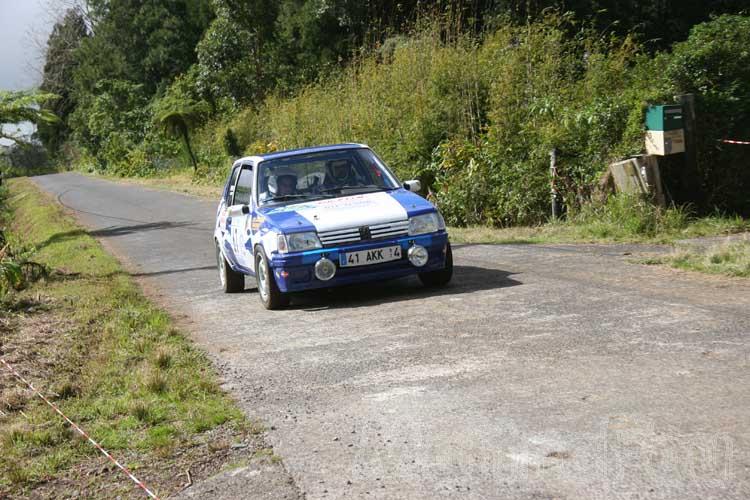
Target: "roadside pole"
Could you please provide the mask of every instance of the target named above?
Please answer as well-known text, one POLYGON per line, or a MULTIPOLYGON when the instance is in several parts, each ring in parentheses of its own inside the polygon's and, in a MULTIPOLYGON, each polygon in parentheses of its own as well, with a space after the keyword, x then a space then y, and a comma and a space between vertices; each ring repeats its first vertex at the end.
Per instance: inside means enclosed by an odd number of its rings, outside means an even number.
POLYGON ((685 169, 683 173, 683 185, 688 199, 693 202, 701 202, 700 182, 699 182, 697 158, 696 131, 695 94, 685 94, 678 97, 683 109, 683 116, 685 132, 685 169))
POLYGON ((557 171, 557 151, 554 147, 550 152, 550 173, 551 207, 552 219, 555 220, 559 219, 560 214, 557 189, 556 185, 557 171))

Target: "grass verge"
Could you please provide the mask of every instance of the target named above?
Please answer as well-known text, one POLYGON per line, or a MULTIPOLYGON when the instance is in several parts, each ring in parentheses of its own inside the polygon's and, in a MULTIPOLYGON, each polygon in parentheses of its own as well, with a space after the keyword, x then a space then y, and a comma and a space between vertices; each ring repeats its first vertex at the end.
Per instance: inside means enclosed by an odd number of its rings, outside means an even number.
POLYGON ((694 217, 688 209, 679 207, 659 208, 635 196, 620 195, 611 197, 603 204, 593 203, 585 207, 581 212, 571 216, 565 221, 550 223, 536 227, 518 227, 502 229, 475 227, 450 229, 452 240, 457 243, 641 243, 660 244, 671 243, 683 239, 718 236, 750 231, 750 222, 742 218, 718 214, 702 217, 694 217))
POLYGON ((642 233, 632 232, 616 223, 606 222, 581 223, 577 221, 553 223, 532 227, 491 228, 483 227, 449 227, 452 242, 466 244, 533 244, 628 243, 651 244, 668 244, 684 239, 720 236, 750 231, 750 223, 744 219, 717 215, 689 220, 681 228, 671 228, 655 233, 642 233))
POLYGON ((706 248, 694 246, 677 249, 673 254, 663 257, 652 258, 644 262, 647 264, 664 264, 680 269, 705 273, 737 277, 750 278, 750 241, 735 241, 712 246, 706 248))
MULTIPOLYGON (((172 325, 170 317, 147 301, 116 260, 40 192, 27 178, 10 180, 5 217, 10 243, 50 269, 49 277, 3 298, 0 308, 0 355, 60 406, 63 411, 163 496, 182 488, 181 472, 191 468, 194 479, 209 476, 227 463, 238 460, 264 448, 259 436, 262 427, 245 419, 233 401, 221 391, 209 360, 172 325), (245 441, 244 447, 230 445, 245 441)), ((100 455, 88 442, 79 438, 53 411, 6 373, 0 375, 0 496, 60 497, 69 493, 92 497, 142 497, 142 493, 100 455)))

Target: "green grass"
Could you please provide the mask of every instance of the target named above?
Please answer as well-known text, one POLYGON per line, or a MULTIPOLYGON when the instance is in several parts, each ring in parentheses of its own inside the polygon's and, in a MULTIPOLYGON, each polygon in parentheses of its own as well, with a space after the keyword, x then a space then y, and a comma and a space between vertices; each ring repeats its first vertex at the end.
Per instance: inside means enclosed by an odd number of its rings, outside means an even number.
POLYGON ((737 277, 750 278, 750 241, 735 241, 704 248, 693 246, 677 249, 672 255, 650 259, 645 264, 666 264, 679 269, 705 273, 737 277))
MULTIPOLYGON (((209 361, 174 327, 166 314, 147 301, 116 260, 39 192, 27 178, 10 181, 7 218, 12 244, 27 247, 26 255, 56 271, 49 280, 34 284, 5 301, 30 299, 41 294, 55 314, 69 321, 68 344, 63 352, 58 352, 54 372, 56 380, 37 381, 41 390, 58 392, 57 404, 106 448, 117 454, 118 450, 136 450, 145 457, 152 457, 181 445, 188 445, 197 434, 228 422, 240 426, 247 425, 237 407, 220 389, 209 361)), ((0 493, 28 486, 33 483, 62 475, 76 464, 98 453, 90 444, 74 436, 69 427, 48 407, 36 399, 29 399, 22 413, 12 411, 0 421, 0 493)))
POLYGON ((538 226, 527 226, 504 228, 493 228, 477 226, 469 227, 448 227, 452 242, 462 244, 538 244, 617 243, 667 244, 682 239, 726 235, 750 231, 750 222, 741 218, 718 216, 690 219, 681 228, 668 228, 660 232, 646 234, 633 232, 610 222, 587 223, 569 222, 550 223, 538 226))
POLYGON ((726 216, 719 214, 703 217, 694 217, 687 209, 678 207, 660 208, 638 198, 625 195, 611 197, 606 204, 592 204, 584 207, 580 213, 572 215, 568 220, 531 227, 517 227, 502 229, 478 227, 448 229, 453 241, 457 243, 669 243, 684 239, 739 233, 750 230, 750 222, 740 217, 726 216))

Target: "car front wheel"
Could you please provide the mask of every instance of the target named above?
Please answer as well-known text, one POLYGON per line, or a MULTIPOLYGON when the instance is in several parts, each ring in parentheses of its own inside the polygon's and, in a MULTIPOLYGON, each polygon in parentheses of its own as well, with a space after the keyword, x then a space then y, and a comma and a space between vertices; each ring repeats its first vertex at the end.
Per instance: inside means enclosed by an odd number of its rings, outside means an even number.
POLYGON ((290 299, 288 295, 283 293, 279 290, 265 254, 261 248, 257 248, 255 258, 255 267, 257 286, 260 298, 263 305, 266 309, 272 310, 279 309, 286 306, 290 303, 290 299))
POLYGON ((453 272, 453 267, 452 250, 449 242, 446 251, 445 264, 445 268, 435 271, 425 272, 418 275, 420 280, 424 286, 431 287, 443 286, 450 282, 453 272))
POLYGON ((243 291, 244 289, 245 282, 243 274, 232 270, 226 259, 223 255, 217 241, 216 246, 216 254, 217 264, 221 286, 225 293, 238 293, 243 291))

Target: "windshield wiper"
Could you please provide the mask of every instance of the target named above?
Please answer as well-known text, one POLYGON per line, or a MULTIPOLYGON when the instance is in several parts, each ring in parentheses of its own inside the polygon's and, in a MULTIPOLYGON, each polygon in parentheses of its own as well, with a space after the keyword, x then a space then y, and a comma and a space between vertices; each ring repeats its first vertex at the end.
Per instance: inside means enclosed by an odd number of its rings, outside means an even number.
POLYGON ((366 186, 356 186, 347 185, 343 186, 340 186, 322 189, 320 191, 321 193, 334 192, 340 192, 345 189, 368 190, 382 191, 386 190, 390 190, 392 188, 383 187, 379 187, 374 185, 366 186))
POLYGON ((303 198, 307 200, 317 199, 323 197, 330 197, 330 195, 320 194, 291 194, 287 195, 283 195, 274 197, 269 199, 264 202, 266 203, 288 201, 294 199, 299 199, 303 198))
POLYGON ((343 185, 345 186, 337 186, 321 189, 320 188, 319 192, 323 193, 339 191, 346 189, 358 188, 359 186, 343 185))
POLYGON ((310 196, 309 195, 299 194, 288 194, 290 195, 286 195, 274 196, 274 197, 267 200, 267 202, 286 201, 287 201, 291 199, 306 198, 310 196))

